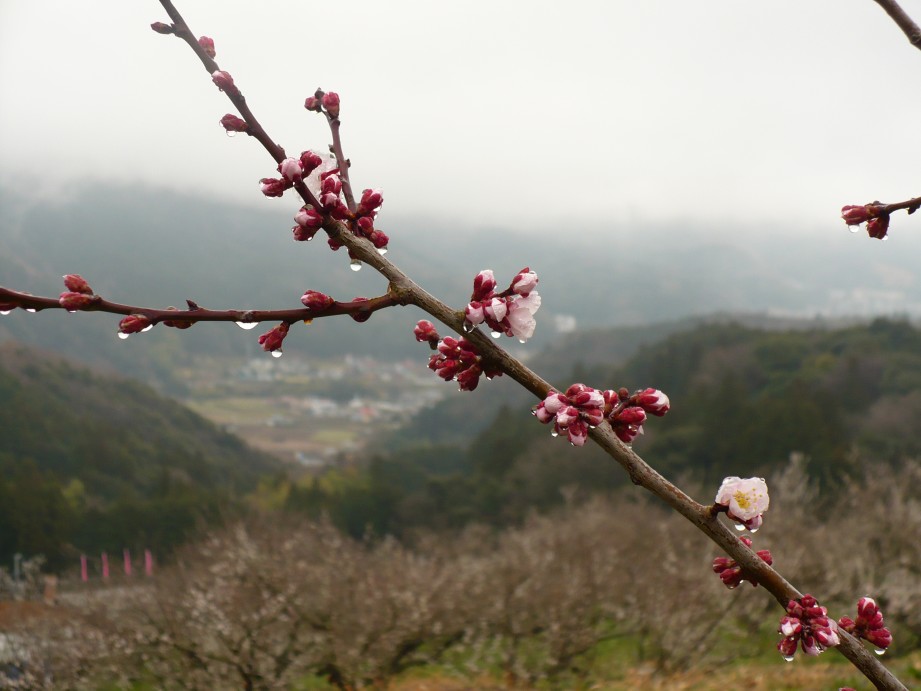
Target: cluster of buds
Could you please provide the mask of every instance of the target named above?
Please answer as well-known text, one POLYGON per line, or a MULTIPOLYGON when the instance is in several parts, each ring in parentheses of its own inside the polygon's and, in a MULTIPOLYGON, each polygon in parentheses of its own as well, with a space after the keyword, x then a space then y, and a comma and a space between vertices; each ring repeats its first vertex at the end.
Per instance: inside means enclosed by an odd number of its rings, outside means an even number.
POLYGON ((604 398, 602 392, 580 383, 572 384, 563 394, 553 391, 533 409, 532 414, 543 424, 553 422, 552 436, 565 434, 573 446, 583 446, 587 440, 588 430, 600 424, 604 418, 604 398))
POLYGON ((583 384, 574 384, 563 394, 553 391, 532 411, 541 423, 554 422, 553 436, 557 436, 564 432, 575 447, 584 445, 589 430, 607 419, 618 438, 630 444, 636 436, 641 433, 648 414, 664 416, 671 406, 668 397, 661 391, 651 388, 640 390, 631 395, 627 389, 599 391, 583 384))
POLYGON ((798 600, 790 600, 787 607, 787 615, 782 618, 778 630, 783 636, 777 647, 787 661, 792 661, 798 644, 806 655, 816 656, 829 647, 837 646, 840 642, 836 621, 827 617, 827 608, 819 606, 814 596, 806 594, 798 600))
MULTIPOLYGON (((720 579, 727 588, 733 589, 739 586, 743 580, 748 580, 753 587, 757 587, 758 584, 755 578, 748 574, 743 574, 742 567, 734 560, 728 557, 718 557, 713 560, 712 568, 714 572, 719 575, 720 579)), ((772 553, 768 550, 758 550, 756 553, 763 561, 769 565, 773 563, 772 553)), ((748 547, 752 547, 752 539, 742 536, 741 541, 748 547)))
POLYGON ((69 274, 63 276, 66 291, 61 293, 59 297, 59 304, 65 309, 70 312, 74 312, 83 309, 100 300, 99 296, 95 295, 93 291, 87 282, 82 276, 75 274, 69 274))
POLYGON ((870 238, 885 239, 889 228, 889 216, 878 202, 864 205, 847 205, 842 208, 842 218, 854 233, 859 229, 860 224, 867 223, 866 229, 870 238))
POLYGON ((862 597, 857 604, 857 616, 856 621, 844 616, 838 622, 838 627, 857 637, 865 639, 875 646, 877 654, 882 655, 892 642, 892 634, 884 624, 883 616, 875 600, 869 597, 862 597))
POLYGON ((651 388, 636 391, 631 395, 627 389, 623 388, 618 391, 609 390, 603 391, 604 403, 604 415, 611 425, 613 430, 618 438, 625 443, 630 444, 638 435, 643 434, 643 425, 647 419, 647 415, 664 416, 670 408, 670 402, 666 394, 659 390, 651 388))
POLYGON ((362 195, 354 215, 354 221, 351 225, 353 232, 368 239, 381 253, 385 252, 390 239, 385 233, 374 227, 374 223, 379 209, 383 203, 383 197, 380 189, 364 189, 362 195))
POLYGON ((304 105, 305 109, 315 112, 326 112, 330 119, 337 119, 340 111, 340 96, 335 92, 324 92, 318 88, 313 95, 306 98, 304 105))
MULTIPOLYGON (((486 364, 474 345, 464 338, 445 337, 437 342, 436 351, 430 358, 428 366, 438 376, 446 381, 457 381, 461 391, 472 391, 477 388, 480 376, 484 374, 488 380, 501 375, 501 371, 486 364)), ((437 333, 429 322, 427 327, 420 321, 414 330, 417 340, 431 342, 432 337, 437 339, 437 333)))
POLYGON ((760 528, 763 522, 763 514, 769 507, 770 500, 765 480, 761 478, 751 478, 743 479, 739 477, 733 476, 724 479, 715 497, 716 508, 721 511, 726 511, 728 517, 736 522, 736 529, 741 530, 747 529, 754 533, 760 528))
MULTIPOLYGON (((316 170, 322 170, 324 165, 324 158, 314 152, 309 150, 301 153, 299 157, 288 157, 278 164, 277 171, 281 174, 281 178, 262 178, 259 182, 262 193, 268 197, 281 197, 285 192, 296 184, 306 179, 316 170)), ((313 186, 308 185, 316 197, 321 193, 316 181, 313 186)))
POLYGON ((495 337, 505 334, 510 337, 517 337, 522 344, 533 335, 536 325, 534 315, 541 305, 541 298, 535 289, 538 282, 537 274, 525 266, 514 278, 508 288, 501 292, 495 292, 496 284, 493 272, 489 270, 480 271, 475 278, 471 300, 465 309, 465 329, 470 330, 485 322, 491 329, 495 337))

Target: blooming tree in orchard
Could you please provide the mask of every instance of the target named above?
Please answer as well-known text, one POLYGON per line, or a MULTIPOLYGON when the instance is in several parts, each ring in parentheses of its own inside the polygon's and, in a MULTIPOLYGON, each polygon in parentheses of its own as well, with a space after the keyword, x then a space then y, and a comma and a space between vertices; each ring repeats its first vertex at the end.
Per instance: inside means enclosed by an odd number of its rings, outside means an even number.
MULTIPOLYGON (((552 436, 563 436, 577 448, 591 439, 624 468, 633 482, 649 490, 700 529, 730 556, 714 559, 713 569, 728 588, 736 588, 744 579, 769 591, 786 610, 778 629, 782 637, 777 649, 791 661, 798 646, 809 656, 835 646, 879 688, 905 688, 857 639, 866 638, 881 653, 893 640, 876 602, 867 596, 858 601, 856 621, 845 617, 836 623, 811 595, 801 593, 772 568, 774 558, 768 550, 754 551, 751 538, 738 538, 718 516, 723 512, 740 530, 757 531, 769 506, 768 487, 762 478, 726 477, 711 504, 698 503, 658 473, 629 447, 651 416, 664 417, 671 405, 667 395, 656 389, 600 389, 578 382, 559 392, 497 344, 503 335, 524 343, 534 334, 540 303, 537 273, 525 266, 502 291, 491 269, 476 274, 469 303, 457 310, 433 297, 385 257, 390 237, 375 225, 384 199, 380 189, 368 188, 356 194, 340 134, 342 101, 337 93, 319 89, 305 98, 304 109, 326 119, 332 136, 328 154, 309 149, 292 156, 273 140, 256 117, 231 74, 217 65, 215 41, 208 36, 196 37, 170 0, 159 0, 171 20, 150 25, 155 32, 180 38, 192 48, 213 82, 236 107, 238 115, 228 113, 218 120, 228 134, 245 134, 260 143, 274 160, 277 176, 260 178, 260 191, 269 198, 294 194, 301 199, 294 214, 293 240, 309 242, 322 230, 332 251, 345 249, 353 271, 366 264, 388 281, 383 295, 339 300, 308 288, 300 299, 303 307, 271 310, 212 310, 188 300, 187 309, 134 306, 110 301, 95 293, 83 276, 65 275, 64 290, 58 298, 40 297, 0 287, 0 312, 45 310, 98 311, 123 315, 118 328, 120 338, 147 331, 158 324, 183 330, 201 321, 233 321, 248 329, 266 321, 275 324, 257 339, 264 350, 278 357, 293 325, 319 318, 347 315, 358 322, 365 322, 379 309, 413 304, 458 335, 441 337, 432 321, 419 321, 413 330, 416 340, 433 349, 428 365, 439 378, 456 382, 462 391, 475 391, 481 377, 510 376, 539 399, 532 413, 540 423, 552 424, 552 436)), ((865 223, 870 237, 885 239, 891 214, 904 209, 910 214, 921 208, 921 197, 894 204, 873 203, 843 207, 841 216, 850 227, 865 223)), ((876 0, 892 17, 916 47, 921 48, 921 31, 893 0, 876 0)))

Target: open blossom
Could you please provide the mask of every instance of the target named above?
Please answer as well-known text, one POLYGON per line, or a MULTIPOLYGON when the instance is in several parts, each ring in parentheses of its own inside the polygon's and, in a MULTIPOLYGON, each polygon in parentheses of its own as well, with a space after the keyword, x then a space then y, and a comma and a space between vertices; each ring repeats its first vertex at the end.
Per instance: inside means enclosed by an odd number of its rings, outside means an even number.
POLYGON ((262 346, 265 351, 270 352, 281 350, 283 342, 289 331, 289 325, 283 322, 278 325, 267 332, 259 336, 258 343, 262 346))
POLYGON ((507 334, 517 338, 523 343, 532 337, 536 327, 536 321, 533 316, 541 305, 541 299, 537 291, 531 291, 526 295, 510 302, 507 316, 508 328, 507 334))
POLYGON ((847 617, 842 617, 838 623, 840 628, 857 637, 865 639, 875 646, 878 653, 886 650, 892 643, 892 634, 885 626, 882 613, 874 599, 869 597, 862 597, 857 604, 857 619, 853 620, 847 617))
POLYGON ((724 479, 717 493, 715 500, 716 504, 727 507, 727 515, 736 522, 742 524, 750 530, 756 530, 761 524, 761 515, 769 508, 769 499, 767 487, 763 478, 752 478, 744 479, 733 476, 724 479))
POLYGON ((798 600, 790 600, 787 607, 787 614, 781 620, 777 631, 783 636, 777 647, 787 661, 791 661, 799 645, 807 655, 816 656, 829 647, 837 646, 840 642, 838 634, 838 626, 834 620, 827 617, 827 608, 819 606, 815 598, 807 594, 798 600))
POLYGON ((589 429, 601 423, 604 417, 604 400, 602 392, 578 382, 569 387, 565 393, 551 391, 544 400, 537 405, 532 412, 542 424, 554 422, 553 435, 557 436, 565 433, 573 446, 583 446, 587 439, 589 429))
MULTIPOLYGON (((758 583, 753 577, 747 574, 743 574, 742 567, 734 560, 726 556, 714 558, 712 566, 713 571, 718 574, 721 580, 726 587, 732 590, 740 585, 743 580, 747 580, 751 583, 753 587, 757 587, 758 583)), ((774 562, 770 550, 760 550, 755 553, 769 566, 774 562)), ((752 540, 746 537, 742 537, 741 540, 747 547, 752 547, 752 540)))

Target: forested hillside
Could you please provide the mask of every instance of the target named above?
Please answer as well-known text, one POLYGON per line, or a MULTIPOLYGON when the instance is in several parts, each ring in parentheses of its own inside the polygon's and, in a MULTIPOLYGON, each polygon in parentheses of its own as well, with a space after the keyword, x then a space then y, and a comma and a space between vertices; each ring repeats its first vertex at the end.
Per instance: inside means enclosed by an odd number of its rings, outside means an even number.
MULTIPOLYGON (((921 331, 904 321, 879 319, 869 324, 839 329, 766 331, 729 323, 703 325, 641 348, 626 363, 582 365, 577 373, 554 374, 553 381, 562 388, 576 380, 601 388, 654 386, 667 392, 673 402, 670 414, 646 425, 646 435, 637 439, 634 447, 668 477, 688 476, 712 486, 727 474, 772 476, 795 453, 803 456, 805 471, 825 489, 834 488, 866 461, 894 464, 916 463, 921 451, 921 331)), ((410 445, 408 432, 394 451, 373 457, 365 471, 337 484, 314 480, 309 487, 294 487, 288 498, 289 507, 312 511, 323 505, 344 527, 358 533, 368 523, 380 531, 402 531, 420 525, 456 527, 474 519, 499 524, 518 521, 532 508, 546 508, 562 502, 561 487, 589 493, 607 490, 627 482, 626 474, 590 445, 576 451, 560 440, 549 442, 547 428, 534 422, 527 409, 535 402, 511 398, 489 425, 477 425, 483 417, 472 412, 489 401, 488 390, 456 395, 438 409, 426 411, 407 429, 419 431, 420 444, 410 445)))
POLYGON ((164 550, 178 543, 200 517, 216 516, 220 509, 254 487, 259 477, 278 468, 276 461, 247 447, 240 439, 224 431, 184 407, 129 379, 101 376, 60 358, 38 353, 24 346, 8 343, 0 346, 0 533, 0 562, 18 550, 27 554, 44 553, 55 565, 71 543, 75 549, 121 548, 134 545, 164 550))

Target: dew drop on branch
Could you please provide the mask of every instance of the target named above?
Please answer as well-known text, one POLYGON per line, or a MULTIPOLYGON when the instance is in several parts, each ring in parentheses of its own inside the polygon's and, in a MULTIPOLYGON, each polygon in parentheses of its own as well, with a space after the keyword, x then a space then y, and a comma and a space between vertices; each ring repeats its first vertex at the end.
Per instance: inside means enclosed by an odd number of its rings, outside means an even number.
POLYGON ((227 136, 231 138, 233 138, 236 134, 236 132, 231 130, 227 130, 226 133, 227 136))
POLYGON ((25 311, 29 313, 35 313, 38 311, 34 308, 26 308, 25 311))
POLYGON ((128 339, 130 334, 129 334, 122 332, 118 332, 117 336, 118 336, 119 339, 124 340, 128 339))
POLYGON ((282 357, 283 354, 281 350, 274 350, 276 351, 271 351, 271 353, 272 357, 277 359, 278 358, 282 357))
POLYGON ((745 526, 743 524, 739 523, 734 523, 734 527, 737 531, 741 532, 745 530, 745 526))
POLYGON ((861 226, 854 225, 850 225, 849 227, 848 225, 848 230, 853 234, 859 232, 861 228, 859 227, 861 226))
POLYGON ((258 322, 235 322, 237 326, 244 330, 250 330, 254 328, 258 325, 258 322))
POLYGON ((361 270, 362 266, 362 262, 357 259, 353 259, 350 263, 351 270, 356 272, 361 270))
POLYGON ((501 337, 502 336, 501 332, 493 331, 491 331, 491 336, 495 339, 497 339, 501 337))
POLYGON ((874 651, 876 655, 880 656, 884 655, 886 651, 885 649, 878 648, 874 650, 874 651))
POLYGON ((382 256, 386 254, 388 251, 389 250, 385 247, 386 248, 381 248, 377 249, 378 253, 382 256))
POLYGON ((0 316, 5 316, 11 313, 11 310, 0 310, 0 316))
POLYGON ((141 330, 141 333, 147 332, 153 328, 153 324, 151 324, 141 330))
POLYGON ((794 660, 794 656, 792 655, 784 655, 783 658, 786 662, 791 662, 794 660))

